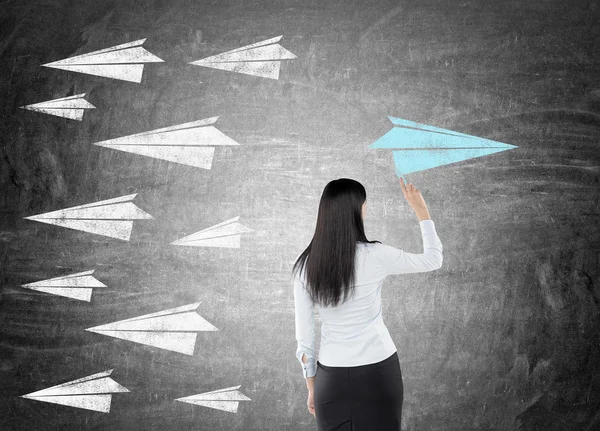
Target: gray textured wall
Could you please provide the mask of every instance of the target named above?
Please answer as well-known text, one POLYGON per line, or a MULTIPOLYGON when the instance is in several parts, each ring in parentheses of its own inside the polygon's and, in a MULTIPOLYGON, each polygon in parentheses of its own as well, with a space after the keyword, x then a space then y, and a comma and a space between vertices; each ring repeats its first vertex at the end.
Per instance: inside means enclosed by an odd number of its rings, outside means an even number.
POLYGON ((444 267, 433 273, 389 277, 384 284, 384 319, 398 347, 405 383, 404 430, 595 430, 600 428, 599 239, 600 37, 597 2, 447 1, 171 1, 35 1, 4 1, 0 7, 0 428, 4 430, 129 429, 288 430, 317 429, 306 407, 306 388, 295 352, 291 265, 312 237, 320 193, 329 180, 345 176, 361 181, 368 191, 367 237, 414 252, 421 251, 417 220, 403 200, 390 151, 366 148, 390 128, 389 115, 513 144, 520 148, 407 175, 422 190, 444 246, 444 267), (219 115, 218 128, 241 145, 217 148, 210 171, 95 146, 94 142, 219 115), (199 333, 193 357, 88 332, 83 329, 195 302, 201 302, 197 312, 220 331, 199 333), (155 218, 136 221, 128 242, 24 220, 27 216, 138 192, 134 203, 155 218), (165 61, 146 65, 141 84, 41 67, 45 63, 143 38, 145 48, 165 61), (279 81, 194 66, 188 62, 283 34, 282 45, 299 57, 283 63, 279 81), (114 367, 112 378, 132 392, 113 395, 111 412, 107 414, 19 398, 26 394, 114 367), (88 269, 109 287, 95 290, 90 304, 25 289, 20 285, 88 269), (255 232, 242 235, 240 249, 175 247, 169 242, 236 216, 255 232), (95 107, 79 122, 17 108, 25 105, 84 92, 95 107), (174 398, 236 386, 252 401, 241 401, 237 413, 174 402, 174 398))

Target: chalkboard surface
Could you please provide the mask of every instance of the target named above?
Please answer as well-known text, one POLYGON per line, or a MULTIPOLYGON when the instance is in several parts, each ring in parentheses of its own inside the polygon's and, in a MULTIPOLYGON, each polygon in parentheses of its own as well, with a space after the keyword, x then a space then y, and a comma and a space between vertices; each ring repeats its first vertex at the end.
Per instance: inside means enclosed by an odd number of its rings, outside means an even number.
POLYGON ((391 149, 368 147, 393 127, 388 116, 512 145, 508 150, 408 173, 405 178, 421 188, 444 246, 444 266, 436 272, 388 277, 383 287, 384 320, 398 348, 405 386, 404 430, 600 430, 600 151, 600 31, 598 2, 446 1, 81 1, 3 1, 0 15, 0 430, 198 430, 315 430, 316 422, 307 410, 305 382, 295 352, 291 266, 313 236, 319 197, 327 181, 342 177, 356 178, 367 190, 366 236, 414 253, 422 250, 417 220, 402 197, 391 149), (173 148, 157 137, 165 127, 210 137, 213 147, 173 148), (85 381, 24 398, 28 394, 80 379, 85 381), (29 217, 86 205, 42 220, 29 217), (199 393, 216 404, 191 403, 199 393), (86 402, 97 410, 63 404, 86 402), (233 404, 217 391, 235 394, 233 404))

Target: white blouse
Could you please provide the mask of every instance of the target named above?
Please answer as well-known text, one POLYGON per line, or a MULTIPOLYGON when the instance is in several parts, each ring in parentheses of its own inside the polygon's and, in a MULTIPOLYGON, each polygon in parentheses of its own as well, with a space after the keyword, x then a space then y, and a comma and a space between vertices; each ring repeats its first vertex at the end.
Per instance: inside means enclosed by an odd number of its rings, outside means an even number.
MULTIPOLYGON (((429 272, 441 268, 443 259, 442 244, 437 234, 434 223, 431 219, 419 221, 422 235, 424 252, 420 254, 410 253, 388 245, 376 243, 358 243, 355 264, 356 270, 355 293, 345 303, 327 307, 317 304, 321 321, 321 342, 318 360, 322 365, 344 367, 364 365, 379 362, 391 356, 397 349, 383 321, 381 299, 381 288, 384 280, 388 275, 407 273, 429 272)), ((295 324, 295 334, 297 342, 296 356, 302 366, 304 378, 316 375, 314 305, 305 286, 305 274, 298 271, 294 278, 295 324), (302 355, 306 353, 307 363, 302 362, 302 355)))

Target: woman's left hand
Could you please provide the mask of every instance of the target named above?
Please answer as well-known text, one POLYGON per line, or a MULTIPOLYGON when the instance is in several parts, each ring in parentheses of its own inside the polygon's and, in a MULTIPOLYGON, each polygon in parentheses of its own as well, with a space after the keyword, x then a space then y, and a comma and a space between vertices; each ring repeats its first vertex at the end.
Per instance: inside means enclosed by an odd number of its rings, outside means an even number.
POLYGON ((307 406, 310 413, 316 418, 316 416, 314 406, 314 391, 309 391, 308 395, 307 406))

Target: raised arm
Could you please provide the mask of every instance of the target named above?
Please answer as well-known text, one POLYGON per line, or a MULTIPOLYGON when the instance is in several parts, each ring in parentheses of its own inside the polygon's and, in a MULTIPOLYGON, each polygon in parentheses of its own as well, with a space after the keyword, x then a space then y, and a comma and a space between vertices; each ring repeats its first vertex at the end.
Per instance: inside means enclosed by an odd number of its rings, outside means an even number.
POLYGON ((410 182, 407 187, 401 177, 399 181, 404 195, 408 203, 414 211, 419 221, 422 236, 424 252, 419 254, 406 252, 400 249, 386 245, 381 245, 381 260, 388 274, 415 273, 432 271, 438 269, 442 266, 443 258, 443 250, 441 241, 437 234, 434 222, 431 219, 427 206, 422 195, 418 188, 410 182))
POLYGON ((423 253, 410 253, 388 245, 380 244, 381 259, 382 263, 386 270, 386 274, 416 273, 432 271, 438 269, 442 266, 443 258, 443 249, 441 241, 437 234, 434 222, 430 219, 426 219, 419 222, 421 230, 423 243, 423 253))

